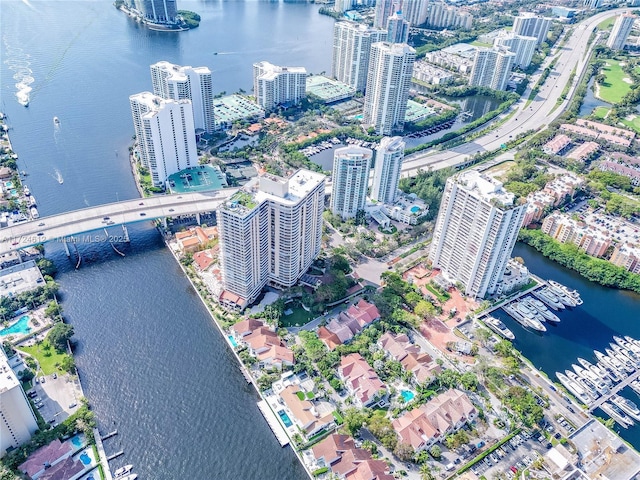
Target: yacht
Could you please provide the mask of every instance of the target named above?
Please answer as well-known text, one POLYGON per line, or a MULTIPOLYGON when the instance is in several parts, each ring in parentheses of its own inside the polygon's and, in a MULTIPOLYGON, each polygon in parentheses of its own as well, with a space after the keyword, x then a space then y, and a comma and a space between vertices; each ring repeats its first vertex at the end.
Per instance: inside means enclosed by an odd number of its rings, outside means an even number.
POLYGON ((605 348, 605 351, 608 356, 613 359, 617 359, 621 364, 622 368, 629 374, 633 373, 636 369, 630 359, 625 356, 621 354, 616 353, 609 348, 605 348))
POLYGON ((487 317, 483 319, 485 324, 492 330, 503 337, 510 340, 514 340, 515 336, 511 330, 507 328, 503 322, 496 318, 491 316, 487 316, 487 317))
POLYGON ((612 388, 613 384, 612 378, 608 375, 606 371, 595 365, 594 365, 587 361, 579 357, 577 360, 583 368, 587 371, 591 372, 597 379, 601 379, 607 387, 612 388))
POLYGON ((60 125, 60 121, 57 116, 54 116, 53 118, 53 122, 55 126, 56 126, 60 125))
POLYGON ((565 388, 579 399, 582 403, 586 404, 590 402, 589 398, 586 394, 582 387, 575 382, 571 380, 565 375, 559 372, 556 372, 556 376, 561 383, 565 388))
POLYGON ((30 191, 27 185, 24 185, 23 187, 23 191, 24 195, 29 196, 31 192, 30 191))
POLYGON ((589 370, 574 364, 572 364, 572 368, 573 368, 577 375, 586 380, 595 387, 598 392, 602 395, 606 395, 611 392, 609 388, 601 378, 597 376, 589 370))
POLYGON ((636 380, 635 380, 631 382, 629 386, 633 389, 636 394, 640 395, 640 381, 636 380))
POLYGON ((30 213, 33 219, 35 219, 39 218, 39 213, 36 207, 31 207, 30 209, 30 213))
POLYGON ((547 320, 554 323, 559 323, 560 321, 559 317, 550 311, 543 302, 539 300, 532 297, 527 297, 523 300, 528 307, 533 309, 543 317, 547 320))
POLYGON ((622 339, 618 337, 613 337, 617 344, 633 352, 637 355, 640 355, 640 346, 633 342, 627 341, 622 339))
POLYGON ((627 374, 623 366, 618 359, 614 357, 610 357, 598 351, 595 351, 595 355, 600 362, 609 367, 617 373, 619 377, 626 377, 627 374))
POLYGON ((637 420, 640 420, 640 411, 634 402, 626 398, 619 395, 612 395, 610 401, 615 405, 616 405, 631 417, 637 420))
POLYGON ((502 307, 504 311, 525 327, 528 327, 538 331, 542 332, 546 331, 546 327, 540 322, 536 319, 532 317, 530 318, 523 315, 519 309, 515 308, 514 304, 509 304, 502 307))
POLYGON ((628 349, 621 347, 614 343, 609 344, 617 355, 621 355, 627 359, 636 367, 640 367, 640 358, 634 353, 628 349))
POLYGON ((130 473, 133 468, 133 465, 129 464, 119 468, 115 470, 114 474, 116 478, 130 473))
POLYGON ((574 372, 570 370, 565 370, 565 375, 571 380, 578 384, 586 393, 590 397, 594 400, 600 396, 595 387, 591 383, 580 377, 574 372))
POLYGON ((30 206, 35 206, 37 205, 35 197, 32 195, 31 195, 29 200, 30 204, 30 206))
POLYGON ((624 339, 628 342, 640 347, 640 341, 629 336, 624 336, 624 339))
POLYGON ((618 383, 622 381, 625 377, 625 376, 620 374, 617 370, 607 365, 600 363, 598 363, 596 367, 605 372, 607 376, 611 378, 613 382, 618 383))
POLYGON ((562 291, 576 303, 576 305, 582 305, 583 302, 577 290, 569 288, 559 283, 552 280, 547 281, 551 286, 556 288, 562 291))
POLYGON ((552 286, 548 286, 548 290, 557 297, 560 302, 569 307, 574 307, 577 305, 574 299, 572 298, 559 288, 552 286))
POLYGON ((634 425, 635 422, 623 411, 616 405, 608 402, 605 402, 599 407, 620 425, 625 428, 634 425))
POLYGON ((545 318, 541 315, 534 309, 529 307, 526 302, 522 301, 518 302, 515 302, 515 307, 525 318, 529 319, 533 319, 537 320, 542 323, 545 322, 545 318))
POLYGON ((549 289, 543 288, 544 289, 535 290, 531 292, 533 296, 545 303, 546 305, 555 310, 563 310, 567 307, 552 293, 547 290, 549 289))

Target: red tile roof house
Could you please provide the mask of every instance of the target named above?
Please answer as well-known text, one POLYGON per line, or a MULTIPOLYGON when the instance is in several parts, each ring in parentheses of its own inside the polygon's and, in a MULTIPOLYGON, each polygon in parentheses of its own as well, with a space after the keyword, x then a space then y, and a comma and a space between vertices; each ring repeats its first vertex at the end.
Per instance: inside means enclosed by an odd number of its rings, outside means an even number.
POLYGON ((301 400, 298 396, 298 392, 304 393, 297 385, 289 385, 280 394, 282 401, 290 411, 297 426, 303 431, 305 436, 308 438, 322 431, 327 430, 335 426, 335 420, 332 412, 326 409, 322 412, 317 409, 315 404, 311 401, 304 398, 301 400))
POLYGON ((401 363, 404 369, 412 373, 414 381, 421 384, 427 384, 434 380, 437 373, 441 371, 440 366, 435 363, 432 357, 426 353, 421 352, 420 347, 412 343, 406 334, 395 335, 390 332, 387 332, 381 336, 378 342, 379 347, 385 351, 389 357, 401 363))
POLYGON ((318 463, 319 467, 329 467, 333 473, 342 478, 350 480, 391 480, 395 477, 389 475, 386 463, 380 460, 373 460, 370 453, 366 450, 357 448, 352 438, 346 435, 334 434, 324 439, 312 448, 312 452, 318 463))
POLYGON ((361 408, 370 406, 379 402, 384 403, 387 395, 387 389, 385 384, 381 381, 376 373, 373 369, 359 353, 353 353, 342 358, 338 370, 338 374, 344 383, 347 389, 353 398, 355 405, 361 408))
POLYGON ((260 367, 275 367, 280 369, 284 366, 290 366, 294 364, 294 357, 293 353, 282 341, 279 336, 261 321, 254 319, 248 319, 237 323, 231 327, 231 331, 234 337, 239 344, 243 344, 247 346, 250 354, 258 359, 260 367))
POLYGON ((318 328, 318 336, 327 346, 330 351, 334 350, 338 345, 348 343, 355 335, 380 318, 379 310, 373 305, 363 300, 359 300, 358 304, 350 306, 345 312, 341 312, 338 317, 333 319, 325 326, 318 328))
POLYGON ((47 469, 51 468, 72 455, 73 451, 72 445, 68 442, 61 442, 58 438, 47 445, 38 449, 29 456, 26 461, 19 466, 18 469, 32 479, 39 477, 45 470, 45 465, 47 465, 47 469))
POLYGON ((477 416, 477 411, 465 393, 456 389, 451 389, 439 395, 420 407, 412 410, 394 420, 392 424, 399 438, 399 442, 409 445, 417 452, 428 448, 435 443, 442 440, 445 436, 458 430, 466 423, 474 420, 477 416))

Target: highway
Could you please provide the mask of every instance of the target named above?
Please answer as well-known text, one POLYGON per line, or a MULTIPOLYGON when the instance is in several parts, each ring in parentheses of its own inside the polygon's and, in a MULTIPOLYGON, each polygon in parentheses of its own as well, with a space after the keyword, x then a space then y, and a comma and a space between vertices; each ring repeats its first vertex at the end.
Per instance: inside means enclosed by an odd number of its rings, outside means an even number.
MULTIPOLYGON (((604 20, 628 10, 628 8, 620 8, 600 13, 577 24, 565 27, 574 29, 571 35, 555 55, 549 56, 535 75, 531 78, 530 88, 534 87, 544 68, 557 58, 556 64, 533 101, 527 106, 529 88, 515 106, 516 113, 498 128, 472 141, 445 151, 425 151, 406 156, 402 166, 402 177, 415 176, 419 170, 435 170, 464 164, 475 154, 498 149, 521 133, 529 131, 539 131, 561 115, 568 105, 587 65, 588 58, 587 43, 595 27, 604 20), (576 73, 566 98, 559 106, 557 102, 569 80, 572 72, 576 66, 576 73)), ((589 52, 596 43, 595 39, 589 47, 589 52)))
POLYGON ((19 249, 50 241, 58 241, 71 236, 126 224, 162 218, 194 214, 213 211, 238 190, 236 187, 212 192, 165 195, 144 198, 140 198, 87 208, 41 218, 17 224, 0 230, 0 255, 19 249))

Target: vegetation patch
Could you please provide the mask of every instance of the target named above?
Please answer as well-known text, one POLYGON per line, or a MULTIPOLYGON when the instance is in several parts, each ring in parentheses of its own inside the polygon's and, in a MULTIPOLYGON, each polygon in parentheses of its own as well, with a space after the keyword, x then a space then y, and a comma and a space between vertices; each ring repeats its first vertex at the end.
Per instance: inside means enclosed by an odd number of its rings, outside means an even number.
POLYGON ((45 340, 35 345, 20 347, 21 350, 33 356, 37 360, 44 375, 48 375, 60 371, 59 367, 64 364, 63 363, 68 354, 59 352, 50 344, 48 340, 45 340))
POLYGON ((596 96, 609 103, 616 104, 620 102, 623 98, 631 89, 631 82, 623 80, 629 76, 623 69, 619 61, 612 59, 606 59, 600 74, 596 77, 597 87, 596 96))
MULTIPOLYGON (((601 120, 605 119, 608 114, 610 110, 609 108, 600 106, 601 107, 597 107, 592 111, 591 116, 592 117, 597 120, 601 120)), ((640 128, 640 122, 638 125, 639 125, 640 128)))
MULTIPOLYGON (((640 134, 640 116, 633 115, 629 117, 624 119, 621 119, 620 122, 637 133, 640 134)), ((597 107, 600 108, 604 108, 602 107, 597 107)))
POLYGON ((450 299, 450 295, 446 292, 444 292, 438 289, 434 286, 430 284, 426 284, 425 287, 428 291, 434 295, 439 301, 443 303, 450 299))

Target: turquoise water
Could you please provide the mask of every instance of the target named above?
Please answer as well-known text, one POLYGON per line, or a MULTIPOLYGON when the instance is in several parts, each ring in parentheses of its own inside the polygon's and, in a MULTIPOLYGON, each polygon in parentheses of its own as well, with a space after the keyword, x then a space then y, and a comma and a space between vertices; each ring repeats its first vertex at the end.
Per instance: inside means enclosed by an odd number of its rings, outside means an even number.
POLYGON ((83 442, 79 435, 75 435, 71 440, 71 443, 76 447, 81 447, 83 444, 83 442))
POLYGON ((285 426, 288 427, 292 426, 292 422, 285 411, 284 410, 280 410, 279 412, 278 410, 278 414, 282 420, 285 426))
POLYGON ((10 193, 11 193, 12 196, 17 196, 18 194, 17 190, 15 189, 11 189, 10 193))
POLYGON ((91 459, 87 454, 88 453, 82 453, 79 458, 84 465, 88 465, 90 464, 92 460, 91 459))
POLYGON ((15 334, 20 334, 22 335, 27 334, 32 330, 28 325, 29 317, 26 315, 24 315, 15 323, 9 327, 4 329, 0 330, 0 336, 5 336, 15 334))
POLYGON ((238 346, 238 345, 235 339, 232 335, 229 335, 228 337, 229 341, 234 348, 238 346))
POLYGON ((6 182, 5 185, 5 187, 10 188, 14 187, 13 186, 13 183, 9 181, 10 182, 6 182))
POLYGON ((410 213, 416 213, 420 211, 421 210, 420 207, 416 206, 412 206, 414 207, 411 207, 410 211, 412 212, 410 213))
POLYGON ((402 390, 401 392, 401 396, 402 396, 405 402, 410 402, 415 396, 414 392, 407 390, 402 390))

